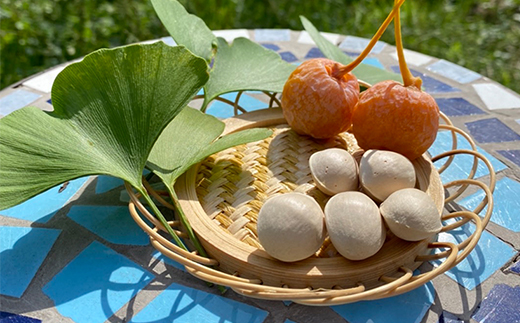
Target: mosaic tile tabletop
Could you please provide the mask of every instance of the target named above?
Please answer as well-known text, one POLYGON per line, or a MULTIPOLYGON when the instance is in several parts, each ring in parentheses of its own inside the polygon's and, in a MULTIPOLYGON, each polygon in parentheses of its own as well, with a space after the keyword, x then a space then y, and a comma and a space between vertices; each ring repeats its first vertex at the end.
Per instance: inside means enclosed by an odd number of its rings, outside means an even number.
MULTIPOLYGON (((185 272, 182 266, 163 256, 151 246, 147 236, 130 218, 126 203, 128 199, 120 180, 105 176, 81 178, 51 189, 18 206, 0 212, 0 322, 250 322, 298 322, 406 322, 520 322, 520 95, 474 72, 452 63, 407 50, 405 54, 414 74, 423 77, 425 90, 434 96, 443 112, 460 128, 469 133, 477 144, 477 149, 489 159, 496 173, 495 205, 491 220, 473 252, 460 264, 421 287, 397 297, 330 307, 309 307, 288 302, 258 300, 244 297, 229 290, 224 294, 185 272)), ((213 32, 231 42, 238 37, 247 37, 278 53, 286 61, 295 64, 309 58, 323 56, 307 33, 288 30, 257 29, 253 30, 225 30, 213 32)), ((29 105, 52 112, 51 87, 56 75, 68 64, 63 64, 0 91, 0 117, 29 105)), ((398 71, 394 46, 379 42, 364 63, 390 71, 398 71)), ((325 37, 350 55, 357 55, 369 40, 353 36, 322 33, 325 37)), ((466 178, 474 159, 469 156, 457 156, 452 167, 441 175, 443 182, 466 178)), ((481 200, 483 191, 469 189, 456 202, 449 205, 451 209, 473 209, 481 200)), ((249 111, 266 108, 267 104, 252 93, 245 93, 239 101, 249 111)), ((451 149, 451 135, 441 132, 429 152, 434 155, 451 149)), ((230 117, 234 112, 227 106, 216 101, 206 111, 220 118, 230 117)), ((440 236, 440 240, 463 239, 474 231, 473 224, 468 223, 454 235, 440 236)), ((489 179, 489 170, 480 162, 475 177, 485 182, 489 179)), ((176 44, 169 36, 153 41, 162 41, 171 46, 176 44)), ((460 139, 460 149, 470 149, 469 143, 460 139)), ((225 97, 233 101, 237 93, 228 93, 225 97)), ((434 262, 422 266, 435 266, 434 262)))

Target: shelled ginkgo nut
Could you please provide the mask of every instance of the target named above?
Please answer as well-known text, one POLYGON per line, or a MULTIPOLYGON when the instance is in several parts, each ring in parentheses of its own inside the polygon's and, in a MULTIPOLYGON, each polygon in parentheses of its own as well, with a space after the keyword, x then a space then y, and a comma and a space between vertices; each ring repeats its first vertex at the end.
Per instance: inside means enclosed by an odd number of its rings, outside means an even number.
POLYGON ((414 188, 416 181, 416 176, 414 167, 411 161, 402 155, 395 152, 384 150, 368 150, 363 155, 360 161, 360 168, 359 177, 362 189, 377 202, 383 202, 389 195, 398 190, 406 188, 414 188))
POLYGON ((285 118, 294 131, 300 134, 322 139, 331 138, 338 134, 347 130, 351 127, 352 112, 358 101, 359 93, 359 85, 355 75, 348 73, 340 77, 334 75, 340 65, 332 60, 321 58, 306 60, 292 72, 285 84, 282 94, 282 110, 285 118))
POLYGON ((324 193, 329 195, 333 195, 341 192, 357 190, 358 188, 358 166, 356 161, 352 155, 346 150, 338 148, 329 148, 312 154, 309 160, 309 166, 311 174, 317 188, 324 193))
POLYGON ((322 210, 318 203, 310 196, 300 193, 286 193, 269 198, 262 206, 258 215, 257 230, 258 239, 266 252, 271 256, 279 260, 286 262, 292 262, 302 260, 311 256, 320 248, 324 240, 325 235, 324 222, 324 215, 322 210))
POLYGON ((382 215, 390 230, 398 237, 404 240, 411 241, 419 241, 431 237, 442 229, 441 216, 432 198, 426 193, 418 189, 413 188, 398 190, 392 194, 381 204, 380 209, 382 215))
POLYGON ((341 255, 350 260, 360 260, 365 259, 373 255, 379 251, 385 241, 386 233, 383 221, 378 208, 374 201, 364 194, 356 191, 338 193, 328 201, 325 207, 325 214, 326 226, 332 243, 336 249, 341 255))

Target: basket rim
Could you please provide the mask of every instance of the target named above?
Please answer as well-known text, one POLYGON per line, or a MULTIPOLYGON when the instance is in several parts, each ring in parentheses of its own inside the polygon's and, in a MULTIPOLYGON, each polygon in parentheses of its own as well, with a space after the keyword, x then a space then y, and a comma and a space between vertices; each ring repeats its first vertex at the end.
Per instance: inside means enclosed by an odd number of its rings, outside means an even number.
MULTIPOLYGON (((207 266, 216 266, 218 261, 208 257, 203 257, 191 252, 187 252, 176 246, 160 235, 161 226, 151 227, 145 223, 139 213, 147 217, 154 217, 149 214, 129 185, 125 184, 131 199, 129 205, 130 213, 139 226, 149 235, 152 245, 162 253, 185 266, 188 272, 201 279, 230 287, 238 293, 251 297, 274 300, 289 300, 308 305, 332 305, 343 304, 363 300, 375 299, 393 296, 403 293, 423 285, 435 277, 443 273, 462 261, 473 249, 476 245, 482 232, 489 222, 493 206, 492 194, 496 181, 495 174, 492 166, 485 156, 476 151, 476 146, 469 136, 459 129, 455 127, 447 117, 441 113, 441 117, 446 124, 440 124, 439 131, 447 130, 452 132, 453 142, 452 150, 433 157, 432 162, 447 158, 447 162, 441 166, 439 173, 448 168, 456 155, 467 154, 474 157, 474 164, 467 179, 456 180, 443 185, 444 189, 459 187, 457 191, 445 199, 445 203, 453 200, 459 196, 471 185, 481 188, 485 193, 483 200, 473 211, 465 211, 453 212, 441 217, 443 221, 455 218, 463 218, 453 223, 445 225, 441 232, 448 232, 471 221, 475 222, 475 231, 465 240, 456 245, 452 243, 436 242, 428 244, 428 248, 432 250, 432 255, 418 256, 418 261, 425 261, 446 259, 432 270, 415 276, 409 273, 409 268, 399 268, 405 273, 399 277, 380 277, 385 283, 379 287, 368 289, 359 286, 345 289, 306 289, 263 285, 259 280, 240 277, 236 274, 229 274, 207 266), (473 179, 478 161, 482 160, 490 171, 489 185, 473 179), (457 145, 456 133, 459 133, 470 142, 473 150, 464 150, 456 149, 457 145), (477 214, 487 205, 489 206, 482 220, 477 214), (449 250, 436 252, 441 247, 449 250)), ((253 123, 257 126, 266 126, 261 123, 255 123, 255 117, 259 115, 270 115, 280 122, 285 122, 278 109, 267 109, 244 114, 237 117, 226 120, 226 129, 224 133, 228 133, 235 129, 249 126, 253 123)), ((173 228, 179 224, 171 222, 173 228)))

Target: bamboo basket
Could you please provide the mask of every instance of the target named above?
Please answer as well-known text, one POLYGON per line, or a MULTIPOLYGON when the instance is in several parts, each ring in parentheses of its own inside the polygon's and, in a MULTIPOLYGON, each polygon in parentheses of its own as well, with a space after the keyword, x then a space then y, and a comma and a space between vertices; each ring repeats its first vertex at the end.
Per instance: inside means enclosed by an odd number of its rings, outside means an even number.
MULTIPOLYGON (((239 105, 240 93, 235 101, 221 100, 233 106, 236 116, 224 121, 226 125, 224 134, 253 127, 267 127, 273 129, 273 136, 262 141, 236 147, 211 156, 188 171, 177 182, 176 189, 181 206, 198 238, 209 256, 205 257, 183 250, 166 238, 162 225, 150 214, 130 187, 126 185, 131 200, 129 207, 131 215, 139 226, 150 236, 151 244, 164 255, 184 265, 189 273, 205 281, 230 287, 237 293, 255 298, 273 300, 288 300, 305 305, 328 306, 395 296, 419 287, 456 265, 472 251, 490 219, 493 207, 492 194, 496 181, 493 167, 485 157, 476 151, 476 146, 469 136, 455 127, 444 114, 439 131, 452 131, 453 149, 430 159, 426 154, 413 162, 417 176, 417 187, 433 198, 445 224, 441 231, 447 234, 472 220, 476 229, 467 239, 457 244, 437 241, 437 235, 429 240, 410 242, 399 239, 388 232, 383 248, 375 255, 363 261, 350 261, 340 256, 327 238, 314 257, 293 263, 284 263, 269 256, 260 245, 256 233, 256 218, 263 202, 271 196, 295 191, 311 195, 324 207, 328 197, 315 188, 308 165, 308 159, 313 152, 330 147, 343 147, 359 159, 363 151, 357 145, 354 137, 348 133, 341 134, 332 140, 318 141, 297 135, 286 125, 280 108, 270 108, 279 102, 275 94, 266 93, 270 109, 236 115, 244 111, 239 105), (466 154, 474 157, 474 162, 468 178, 442 184, 439 174, 452 165, 454 155, 466 154), (480 187, 487 195, 473 211, 446 212, 445 206, 464 193, 468 186, 480 187), (490 177, 489 185, 474 179, 479 159, 489 168, 490 177), (472 145, 472 150, 458 150, 456 133, 460 134, 472 145), (445 163, 437 170, 432 162, 446 158, 445 163), (436 266, 420 265, 433 260, 438 261, 436 266), (488 205, 484 218, 476 215, 488 205), (151 227, 144 219, 151 221, 151 227)), ((174 209, 162 196, 163 192, 156 192, 145 182, 148 192, 163 206, 174 209)), ((187 236, 177 220, 170 223, 180 237, 187 240, 187 236)))

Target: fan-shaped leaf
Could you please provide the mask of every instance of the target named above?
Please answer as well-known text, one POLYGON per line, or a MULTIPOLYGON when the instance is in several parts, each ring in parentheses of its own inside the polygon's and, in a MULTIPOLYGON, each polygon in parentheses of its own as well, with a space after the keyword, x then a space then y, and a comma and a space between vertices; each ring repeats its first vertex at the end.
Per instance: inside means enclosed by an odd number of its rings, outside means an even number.
POLYGON ((161 132, 208 79, 206 62, 182 47, 170 47, 160 42, 149 45, 133 45, 109 50, 103 49, 86 56, 82 62, 71 64, 58 75, 52 90, 53 112, 49 113, 30 107, 16 111, 0 120, 0 210, 15 205, 45 190, 68 180, 92 174, 104 174, 119 177, 138 189, 142 187, 141 174, 154 143, 161 132))
POLYGON ((185 46, 195 54, 209 61, 212 56, 212 48, 216 42, 216 38, 203 20, 193 14, 189 14, 183 6, 177 0, 152 0, 152 4, 158 16, 163 24, 177 44, 185 46))

